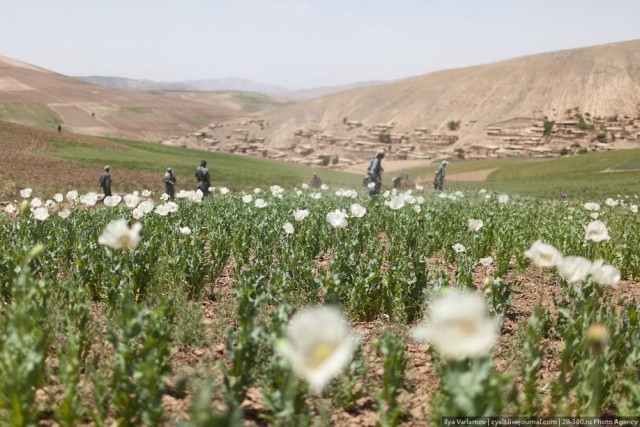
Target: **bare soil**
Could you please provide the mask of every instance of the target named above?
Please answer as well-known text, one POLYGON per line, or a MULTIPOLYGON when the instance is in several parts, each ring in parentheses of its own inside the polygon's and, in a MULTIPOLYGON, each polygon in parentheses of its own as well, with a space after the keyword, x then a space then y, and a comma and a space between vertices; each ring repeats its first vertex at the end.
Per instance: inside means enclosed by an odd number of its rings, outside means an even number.
MULTIPOLYGON (((0 121, 0 177, 0 198, 19 198, 19 192, 25 185, 43 190, 64 189, 78 189, 82 188, 100 192, 98 180, 102 170, 101 166, 84 166, 65 160, 53 158, 39 153, 53 152, 57 149, 48 142, 61 138, 56 130, 37 129, 0 121)), ((161 179, 155 174, 122 170, 111 170, 114 191, 118 190, 118 182, 126 182, 139 188, 156 188, 161 179)), ((72 134, 63 130, 65 141, 81 145, 89 145, 126 150, 126 147, 97 138, 72 134)))

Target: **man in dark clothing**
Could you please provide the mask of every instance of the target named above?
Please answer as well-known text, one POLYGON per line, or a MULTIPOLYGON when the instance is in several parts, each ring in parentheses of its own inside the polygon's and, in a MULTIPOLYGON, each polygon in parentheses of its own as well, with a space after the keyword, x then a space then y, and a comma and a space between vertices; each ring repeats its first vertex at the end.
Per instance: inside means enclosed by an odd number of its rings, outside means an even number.
POLYGON ((176 178, 171 168, 167 168, 167 170, 164 176, 163 180, 165 184, 165 192, 172 200, 175 196, 175 190, 176 178))
POLYGON ((197 189, 201 190, 204 196, 210 195, 209 189, 211 186, 211 181, 209 172, 206 167, 207 163, 205 160, 202 160, 200 165, 195 171, 195 176, 197 179, 197 189))
POLYGON ((369 195, 374 198, 380 191, 382 183, 382 174, 383 170, 381 162, 385 155, 385 151, 382 149, 380 149, 372 160, 368 168, 364 181, 365 184, 369 190, 369 195))
POLYGON ((110 167, 107 165, 105 165, 102 173, 100 176, 99 183, 104 192, 104 196, 110 196, 112 195, 111 190, 111 179, 109 171, 110 171, 110 167))
POLYGON ((441 191, 443 188, 443 184, 445 176, 445 168, 448 163, 445 159, 440 165, 436 173, 436 175, 434 181, 434 186, 435 190, 441 191))
POLYGON ((59 124, 57 128, 58 132, 61 133, 62 129, 61 125, 59 124))
POLYGON ((313 173, 312 178, 309 186, 315 189, 320 188, 322 184, 322 182, 319 176, 315 173, 313 173))

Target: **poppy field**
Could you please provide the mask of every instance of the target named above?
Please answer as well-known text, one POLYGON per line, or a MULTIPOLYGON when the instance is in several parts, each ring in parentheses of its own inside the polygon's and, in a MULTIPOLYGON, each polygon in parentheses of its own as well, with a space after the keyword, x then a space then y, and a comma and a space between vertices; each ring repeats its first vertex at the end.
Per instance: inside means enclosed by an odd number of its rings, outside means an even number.
POLYGON ((372 200, 361 190, 301 186, 290 190, 275 185, 242 192, 217 187, 209 198, 198 192, 180 191, 175 200, 147 190, 101 200, 96 193, 40 195, 24 188, 20 199, 5 204, 0 236, 0 425, 191 426, 263 425, 439 425, 442 416, 637 416, 640 405, 640 250, 640 220, 636 195, 617 195, 601 200, 540 199, 480 191, 432 192, 421 188, 386 192, 372 200))

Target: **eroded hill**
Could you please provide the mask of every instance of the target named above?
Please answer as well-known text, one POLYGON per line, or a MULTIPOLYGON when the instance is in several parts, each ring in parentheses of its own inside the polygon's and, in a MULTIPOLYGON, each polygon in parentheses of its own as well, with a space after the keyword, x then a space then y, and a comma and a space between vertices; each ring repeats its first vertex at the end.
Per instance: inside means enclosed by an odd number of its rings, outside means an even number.
POLYGON ((640 40, 625 42, 535 55, 483 65, 435 72, 391 83, 362 88, 318 98, 257 115, 212 123, 198 131, 164 141, 170 145, 193 146, 214 150, 283 159, 306 164, 345 166, 368 159, 379 148, 386 148, 391 159, 429 159, 454 156, 475 157, 496 157, 519 156, 543 157, 640 145, 640 40))

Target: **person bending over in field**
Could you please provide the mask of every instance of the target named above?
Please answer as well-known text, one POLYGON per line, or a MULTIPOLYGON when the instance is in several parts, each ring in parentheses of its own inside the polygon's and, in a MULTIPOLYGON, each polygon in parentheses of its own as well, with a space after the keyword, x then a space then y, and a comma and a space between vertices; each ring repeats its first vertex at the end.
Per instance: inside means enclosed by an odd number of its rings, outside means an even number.
POLYGON ((200 165, 195 171, 195 176, 197 179, 197 189, 201 190, 204 196, 208 196, 210 194, 209 189, 211 185, 211 181, 209 172, 206 167, 207 163, 206 160, 202 160, 200 165))

